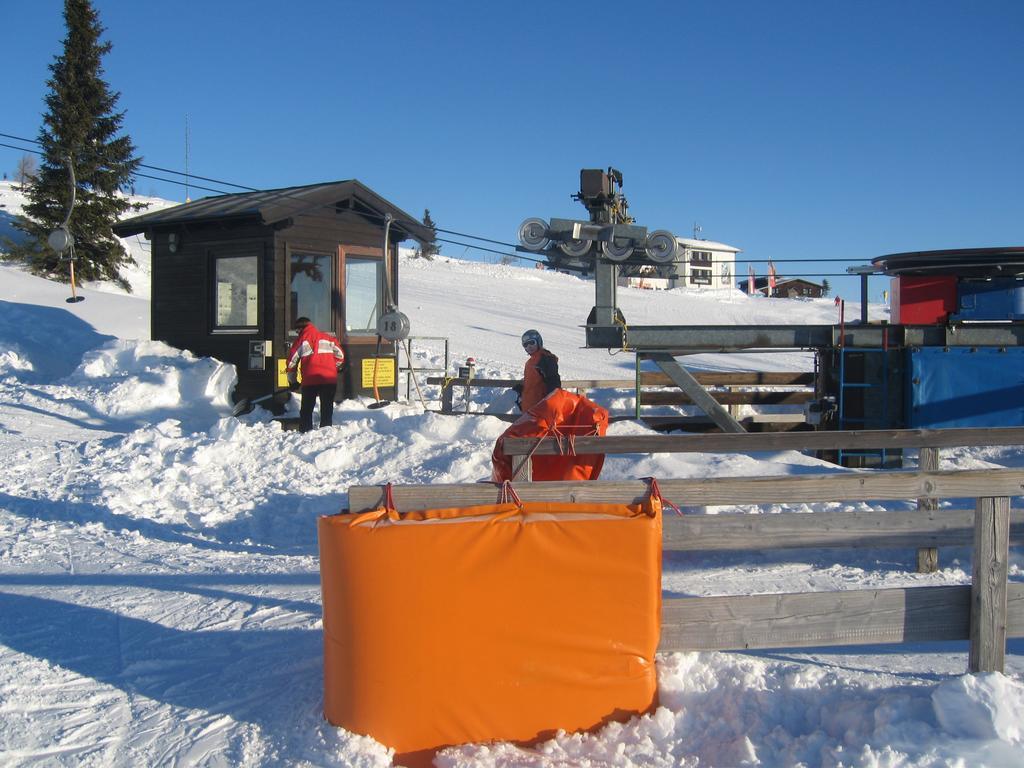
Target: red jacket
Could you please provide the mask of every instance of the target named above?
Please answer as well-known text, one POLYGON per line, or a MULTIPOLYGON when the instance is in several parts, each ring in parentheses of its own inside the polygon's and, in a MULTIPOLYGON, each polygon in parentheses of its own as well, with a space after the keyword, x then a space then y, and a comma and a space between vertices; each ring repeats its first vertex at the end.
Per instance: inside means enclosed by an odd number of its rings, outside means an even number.
POLYGON ((313 324, 309 322, 289 349, 287 367, 289 372, 299 369, 301 373, 303 386, 313 386, 337 382, 337 369, 345 360, 344 353, 333 335, 319 331, 313 324))

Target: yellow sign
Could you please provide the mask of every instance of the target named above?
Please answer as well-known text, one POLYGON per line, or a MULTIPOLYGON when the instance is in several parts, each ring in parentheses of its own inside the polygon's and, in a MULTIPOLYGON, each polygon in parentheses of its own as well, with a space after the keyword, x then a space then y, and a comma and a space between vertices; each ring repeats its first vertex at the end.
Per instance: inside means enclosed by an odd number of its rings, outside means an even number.
MULTIPOLYGON (((287 361, 283 359, 277 359, 277 381, 276 388, 281 389, 288 388, 289 384, 287 378, 287 361)), ((296 371, 297 381, 301 384, 301 371, 297 369, 296 371)))
POLYGON ((373 388, 374 384, 375 367, 376 367, 376 387, 383 387, 394 386, 396 382, 395 373, 395 358, 367 358, 362 361, 362 388, 373 388))

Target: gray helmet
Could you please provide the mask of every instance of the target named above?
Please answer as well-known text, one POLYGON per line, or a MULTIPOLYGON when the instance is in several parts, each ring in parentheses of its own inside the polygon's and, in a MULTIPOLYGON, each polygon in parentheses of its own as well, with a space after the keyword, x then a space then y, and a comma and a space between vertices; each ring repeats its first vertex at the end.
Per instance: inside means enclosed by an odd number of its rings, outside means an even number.
POLYGON ((521 340, 524 347, 529 342, 535 342, 538 348, 543 347, 543 341, 540 333, 534 329, 526 330, 522 335, 521 340))

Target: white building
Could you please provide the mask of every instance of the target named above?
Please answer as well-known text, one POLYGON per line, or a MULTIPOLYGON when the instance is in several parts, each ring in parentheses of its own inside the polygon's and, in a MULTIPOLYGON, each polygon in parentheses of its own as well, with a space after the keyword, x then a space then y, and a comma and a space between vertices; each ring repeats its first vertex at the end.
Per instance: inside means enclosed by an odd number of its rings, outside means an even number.
POLYGON ((676 263, 676 275, 673 279, 672 287, 709 288, 734 288, 736 279, 736 254, 742 250, 716 241, 676 237, 679 253, 676 263))
POLYGON ((618 278, 619 285, 648 289, 665 290, 680 287, 703 289, 735 288, 736 284, 736 254, 742 250, 716 241, 677 237, 677 255, 671 263, 638 265, 629 264, 630 272, 618 278))

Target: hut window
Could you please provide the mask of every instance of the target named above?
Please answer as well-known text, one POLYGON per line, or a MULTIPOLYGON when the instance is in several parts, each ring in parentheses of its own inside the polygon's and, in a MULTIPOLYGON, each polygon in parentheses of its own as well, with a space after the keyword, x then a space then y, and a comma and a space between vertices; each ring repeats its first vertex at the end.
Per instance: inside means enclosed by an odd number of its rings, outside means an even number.
POLYGON ((379 259, 348 256, 345 262, 345 324, 346 332, 354 333, 367 332, 376 333, 378 318, 381 311, 383 279, 383 261, 379 259))
POLYGON ((258 323, 259 292, 258 285, 258 256, 240 256, 238 257, 222 257, 215 259, 215 327, 219 329, 256 327, 258 323))
POLYGON ((332 309, 332 296, 335 283, 333 266, 334 260, 332 255, 293 251, 290 255, 291 328, 299 316, 309 317, 317 328, 331 330, 335 327, 332 309))

